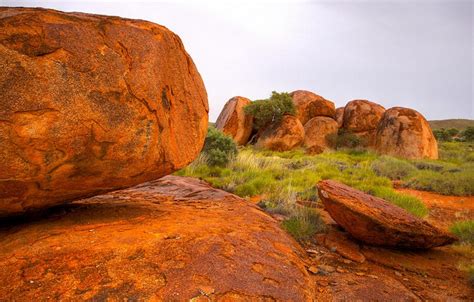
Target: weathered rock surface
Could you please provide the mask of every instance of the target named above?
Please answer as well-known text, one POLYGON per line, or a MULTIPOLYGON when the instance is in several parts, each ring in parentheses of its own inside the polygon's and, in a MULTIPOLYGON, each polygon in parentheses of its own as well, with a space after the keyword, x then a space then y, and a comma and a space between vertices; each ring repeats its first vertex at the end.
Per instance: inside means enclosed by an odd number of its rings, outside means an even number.
POLYGON ((336 107, 335 120, 337 121, 338 125, 339 129, 340 128, 343 126, 344 116, 344 107, 338 107, 337 109, 336 107))
POLYGON ((297 110, 297 116, 300 121, 304 125, 311 119, 317 116, 325 116, 335 118, 335 107, 334 103, 324 98, 309 91, 302 90, 298 90, 290 93, 297 110))
POLYGON ((251 100, 239 96, 237 96, 230 99, 225 105, 218 118, 216 122, 216 128, 228 135, 231 136, 238 145, 245 145, 248 141, 252 131, 253 125, 253 117, 250 115, 246 115, 244 111, 245 106, 251 103, 251 100))
POLYGON ((257 147, 260 148, 277 151, 284 151, 291 150, 302 145, 305 135, 303 126, 297 117, 289 115, 285 115, 280 123, 273 124, 263 130, 260 134, 256 144, 257 147))
POLYGON ((117 191, 53 208, 39 219, 16 221, 4 221, 0 228, 0 301, 22 300, 27 301, 49 300, 60 301, 188 301, 196 296, 207 300, 206 295, 213 301, 311 301, 314 287, 304 266, 304 250, 280 228, 277 222, 255 206, 236 196, 213 188, 196 179, 172 176, 167 177, 121 191, 117 191))
POLYGON ((378 126, 376 136, 375 148, 379 153, 384 154, 412 159, 419 159, 423 158, 438 159, 438 146, 429 124, 423 116, 415 110, 401 107, 394 107, 387 110, 384 114, 378 126))
POLYGON ((382 199, 374 197, 345 185, 329 180, 318 182, 318 194, 322 201, 326 210, 328 211, 334 220, 355 238, 369 244, 405 248, 429 248, 449 244, 455 241, 456 238, 444 231, 433 226, 427 222, 412 215, 397 206, 393 205, 382 199))
POLYGON ((337 135, 338 129, 339 128, 337 123, 334 119, 327 117, 320 116, 310 119, 304 126, 305 137, 304 140, 304 144, 306 148, 309 153, 317 154, 322 152, 327 149, 334 148, 333 143, 330 139, 330 135, 337 135))
POLYGON ((378 104, 365 100, 355 100, 348 102, 344 108, 343 119, 343 128, 347 131, 359 136, 362 140, 364 146, 372 147, 375 145, 376 129, 385 111, 384 107, 378 104))
POLYGON ((130 186, 171 173, 192 161, 201 149, 207 129, 208 112, 207 95, 201 77, 178 36, 164 27, 150 22, 79 13, 65 13, 53 10, 3 7, 0 12, 0 124, 0 216, 56 204, 130 186))

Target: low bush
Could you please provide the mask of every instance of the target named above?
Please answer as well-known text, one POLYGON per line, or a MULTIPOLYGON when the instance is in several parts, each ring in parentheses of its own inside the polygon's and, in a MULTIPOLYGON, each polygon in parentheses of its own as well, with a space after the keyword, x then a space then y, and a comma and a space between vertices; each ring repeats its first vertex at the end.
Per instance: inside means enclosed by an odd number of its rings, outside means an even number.
POLYGON ((298 241, 306 240, 311 238, 317 233, 323 232, 325 229, 325 225, 320 216, 314 209, 303 207, 298 207, 293 213, 293 214, 282 222, 282 227, 291 235, 298 241))
POLYGON ((206 158, 207 162, 210 166, 225 166, 236 156, 237 152, 237 147, 233 139, 223 133, 217 129, 212 126, 208 128, 208 132, 205 141, 204 146, 202 151, 206 158))
POLYGON ((435 192, 446 195, 467 196, 474 195, 474 169, 467 169, 454 172, 445 172, 441 173, 430 170, 420 170, 413 174, 407 179, 405 184, 406 186, 414 189, 435 192))
POLYGON ((331 134, 327 135, 326 139, 327 139, 330 145, 335 146, 336 149, 353 149, 357 150, 365 146, 367 142, 362 138, 354 134, 353 133, 342 128, 340 128, 337 134, 331 134))
POLYGON ((384 176, 389 178, 393 180, 400 180, 406 177, 417 170, 413 165, 406 161, 391 157, 387 156, 382 156, 372 162, 371 166, 372 170, 379 176, 384 176))
POLYGON ((459 238, 459 239, 462 243, 473 244, 474 244, 474 220, 466 220, 464 221, 459 221, 455 223, 450 227, 450 231, 459 238))
POLYGON ((269 99, 257 100, 246 106, 244 108, 245 113, 254 117, 254 125, 257 130, 266 126, 270 124, 280 122, 285 114, 296 115, 296 109, 291 97, 288 93, 278 93, 274 91, 269 99))

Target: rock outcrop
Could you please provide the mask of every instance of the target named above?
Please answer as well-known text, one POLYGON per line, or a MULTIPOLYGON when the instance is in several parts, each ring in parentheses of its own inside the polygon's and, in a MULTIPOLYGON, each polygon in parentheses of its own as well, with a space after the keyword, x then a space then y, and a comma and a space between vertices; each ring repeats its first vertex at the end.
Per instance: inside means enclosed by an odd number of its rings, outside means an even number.
POLYGON ((262 130, 257 141, 256 146, 260 148, 277 151, 284 151, 291 150, 302 145, 305 135, 303 126, 297 117, 289 115, 284 115, 282 119, 279 123, 275 123, 262 130))
POLYGON ((328 117, 318 116, 308 121, 304 126, 305 137, 304 140, 304 144, 308 152, 314 154, 322 153, 324 150, 329 149, 334 147, 334 141, 331 141, 331 135, 337 135, 338 129, 338 123, 333 119, 328 117))
POLYGON ((43 9, 2 7, 0 13, 0 104, 0 216, 57 204, 133 185, 171 173, 192 161, 200 151, 207 131, 208 107, 206 90, 197 69, 185 50, 179 37, 164 27, 150 22, 79 13, 67 13, 43 9))
POLYGON ((412 159, 420 159, 425 158, 434 159, 438 159, 438 149, 436 140, 429 124, 423 116, 415 110, 401 107, 394 107, 387 110, 384 114, 378 126, 376 136, 375 148, 377 152, 384 154, 412 159))
POLYGON ((245 145, 248 141, 252 131, 253 125, 253 117, 250 115, 246 115, 244 111, 245 106, 251 103, 251 100, 239 96, 237 96, 230 99, 225 105, 218 118, 216 122, 216 128, 228 135, 231 136, 238 145, 245 145))
POLYGON ((339 128, 343 127, 344 115, 344 107, 338 107, 337 109, 336 107, 335 120, 337 121, 338 125, 339 128))
POLYGON ((335 221, 355 238, 369 244, 393 247, 425 249, 449 244, 455 241, 455 237, 410 214, 404 210, 382 199, 375 197, 334 181, 326 180, 318 183, 318 193, 326 209, 335 221))
POLYGON ((374 147, 377 127, 385 111, 384 107, 378 104, 365 100, 353 100, 346 104, 343 115, 343 128, 347 131, 356 135, 362 138, 365 146, 374 147))
POLYGON ((301 123, 304 125, 311 119, 318 116, 324 116, 328 117, 335 118, 335 107, 334 103, 324 98, 309 91, 302 90, 298 90, 290 93, 297 110, 297 116, 301 123))
POLYGON ((27 301, 49 300, 64 301, 172 301, 208 301, 312 301, 314 286, 304 266, 304 250, 287 234, 281 229, 276 221, 253 205, 236 196, 214 188, 196 179, 166 175, 164 178, 121 191, 117 191, 53 208, 42 219, 11 221, 0 229, 0 301, 22 300, 27 301))

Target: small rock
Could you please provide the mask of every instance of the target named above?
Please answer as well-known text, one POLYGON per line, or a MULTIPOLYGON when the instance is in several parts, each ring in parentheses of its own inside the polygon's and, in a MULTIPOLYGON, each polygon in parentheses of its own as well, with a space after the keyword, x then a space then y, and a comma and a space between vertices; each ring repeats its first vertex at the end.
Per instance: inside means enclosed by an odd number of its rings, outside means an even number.
POLYGON ((199 289, 199 291, 202 295, 207 296, 212 295, 215 291, 215 289, 209 286, 201 286, 199 289))
POLYGON ((348 280, 347 283, 349 285, 354 285, 358 284, 356 281, 352 280, 348 280))
POLYGON ((345 264, 349 264, 353 262, 352 261, 348 259, 343 259, 343 263, 345 264))
POLYGON ((319 272, 318 268, 314 266, 311 266, 306 269, 313 274, 317 274, 319 272))
POLYGON ((335 272, 335 268, 329 265, 326 265, 322 264, 324 265, 320 265, 319 264, 318 269, 323 271, 327 273, 331 273, 335 272))
POLYGON ((369 275, 367 276, 374 279, 378 279, 378 276, 374 275, 369 275))
POLYGON ((356 275, 359 276, 365 276, 365 273, 361 272, 357 272, 356 275))
POLYGON ((337 285, 337 281, 333 280, 332 281, 331 280, 329 284, 332 286, 336 286, 337 285))
POLYGON ((312 249, 307 249, 306 252, 310 254, 318 254, 320 253, 316 250, 312 249))
POLYGON ((448 288, 447 286, 440 285, 439 288, 444 290, 448 288))
POLYGON ((409 279, 408 278, 404 278, 401 280, 405 281, 409 281, 409 279))
POLYGON ((402 275, 400 272, 396 271, 393 273, 397 276, 401 277, 402 275))
POLYGON ((324 280, 320 280, 316 283, 320 286, 324 286, 322 287, 328 286, 328 282, 324 280))
POLYGON ((341 273, 345 273, 348 271, 340 267, 337 267, 336 270, 337 272, 341 273))

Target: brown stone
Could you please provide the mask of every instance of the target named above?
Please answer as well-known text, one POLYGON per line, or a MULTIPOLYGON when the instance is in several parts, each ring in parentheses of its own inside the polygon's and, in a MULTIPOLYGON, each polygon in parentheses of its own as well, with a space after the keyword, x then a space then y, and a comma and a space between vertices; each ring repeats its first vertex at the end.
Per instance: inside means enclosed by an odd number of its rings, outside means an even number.
POLYGON ((200 76, 179 37, 164 27, 147 21, 124 19, 116 17, 71 13, 42 9, 2 7, 0 11, 0 82, 3 87, 0 92, 0 216, 53 205, 133 185, 171 173, 192 161, 200 151, 207 131, 208 115, 207 94, 200 76))
POLYGON ((285 115, 280 122, 271 125, 263 130, 259 136, 256 146, 260 148, 277 151, 284 151, 291 150, 295 148, 300 146, 303 142, 304 138, 304 128, 303 126, 297 117, 289 115, 285 115))
POLYGON ((380 198, 375 197, 342 184, 331 180, 326 180, 318 183, 318 193, 326 209, 337 223, 355 238, 369 244, 394 247, 411 248, 418 248, 422 249, 445 245, 453 242, 457 239, 450 234, 433 226, 427 222, 414 216, 402 209, 380 198))
POLYGON ((225 105, 218 118, 216 122, 216 128, 228 135, 231 136, 238 145, 245 145, 248 141, 252 131, 253 123, 253 117, 250 115, 246 115, 244 111, 245 106, 251 103, 251 100, 239 96, 237 96, 230 99, 225 105))
POLYGON ((344 117, 344 107, 339 107, 337 108, 336 109, 335 118, 338 124, 338 126, 340 129, 343 125, 344 117))
POLYGON ((376 129, 381 118, 385 111, 384 107, 378 104, 371 102, 367 100, 355 100, 348 102, 344 108, 343 119, 343 127, 348 131, 353 132, 363 132, 372 130, 376 129))
POLYGON ((255 206, 232 194, 216 189, 197 179, 173 176, 167 176, 161 179, 130 188, 78 201, 49 210, 39 219, 12 221, 0 228, 0 301, 130 301, 187 301, 197 296, 211 296, 217 301, 311 301, 314 288, 301 257, 306 252, 279 225, 276 221, 255 206))
POLYGON ((353 241, 346 235, 338 231, 332 230, 331 229, 325 237, 324 241, 324 245, 329 249, 336 249, 336 252, 345 258, 356 262, 361 263, 365 262, 365 258, 360 249, 359 245, 353 241))
POLYGON ((323 151, 334 147, 334 140, 331 140, 331 135, 337 135, 338 130, 338 126, 337 122, 333 119, 328 117, 318 116, 308 121, 304 126, 305 137, 304 138, 304 144, 308 152, 314 154, 322 153, 323 151))
POLYGON ((356 135, 362 140, 362 145, 368 147, 373 147, 375 144, 376 130, 382 116, 385 111, 384 107, 378 104, 365 100, 352 100, 345 106, 343 116, 343 128, 347 131, 356 135))
POLYGON ((303 125, 307 123, 311 119, 317 116, 326 116, 331 118, 335 118, 335 107, 334 103, 324 98, 309 91, 302 90, 298 90, 290 93, 297 110, 297 116, 303 125))
POLYGON ((377 129, 375 147, 378 153, 384 154, 412 159, 420 159, 425 158, 434 159, 438 159, 438 146, 429 124, 423 116, 415 110, 401 107, 394 107, 385 112, 381 120, 377 129))

